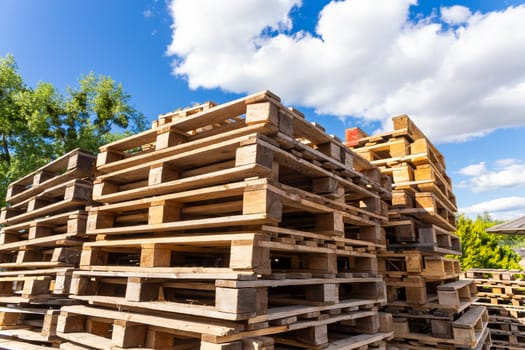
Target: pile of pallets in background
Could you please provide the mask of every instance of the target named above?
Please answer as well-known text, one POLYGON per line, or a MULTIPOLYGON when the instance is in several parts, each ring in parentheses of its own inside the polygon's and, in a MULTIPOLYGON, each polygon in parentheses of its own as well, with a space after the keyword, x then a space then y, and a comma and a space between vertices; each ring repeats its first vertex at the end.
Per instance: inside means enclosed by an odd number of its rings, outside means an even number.
POLYGON ((359 127, 346 130, 346 145, 355 152, 377 166, 392 179, 392 197, 389 208, 389 222, 384 224, 387 242, 387 251, 379 253, 379 273, 383 275, 387 286, 388 305, 385 310, 393 314, 395 340, 389 343, 392 349, 419 349, 428 348, 451 349, 459 348, 472 349, 490 348, 490 335, 487 329, 487 312, 485 308, 470 306, 476 300, 476 290, 472 281, 458 280, 461 272, 458 260, 444 255, 461 255, 460 239, 454 234, 456 227, 455 221, 456 203, 450 179, 446 172, 444 157, 407 116, 393 117, 394 131, 368 137, 359 127))
POLYGON ((377 311, 387 300, 385 284, 378 272, 377 253, 386 249, 382 226, 388 222, 386 200, 390 200, 390 181, 377 168, 351 151, 337 138, 329 135, 318 125, 307 122, 299 111, 283 107, 278 97, 267 91, 221 105, 206 104, 164 115, 149 130, 102 147, 97 159, 93 199, 102 204, 89 207, 86 233, 96 239, 83 245, 79 270, 73 272, 70 298, 90 304, 63 307, 58 318, 57 333, 64 340, 61 349, 153 348, 159 349, 385 349, 385 340, 393 336, 391 316, 377 311))
POLYGON ((525 275, 523 271, 516 270, 488 269, 472 269, 465 272, 465 277, 475 281, 479 297, 476 304, 487 308, 489 316, 489 326, 493 343, 493 349, 521 349, 525 348, 525 275))
POLYGON ((1 209, 0 218, 0 298, 0 349, 38 349, 59 344, 55 331, 60 307, 75 302, 68 298, 70 284, 73 272, 80 260, 81 246, 84 241, 87 217, 85 206, 91 203, 92 183, 94 172, 95 156, 90 153, 77 149, 9 185, 6 198, 7 206, 1 209))

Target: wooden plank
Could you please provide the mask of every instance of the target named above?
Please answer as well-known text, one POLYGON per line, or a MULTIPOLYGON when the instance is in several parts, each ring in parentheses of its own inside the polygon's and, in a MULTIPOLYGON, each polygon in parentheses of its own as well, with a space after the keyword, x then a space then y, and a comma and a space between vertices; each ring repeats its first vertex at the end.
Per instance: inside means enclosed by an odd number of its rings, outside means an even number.
POLYGON ((121 227, 105 228, 89 230, 85 233, 89 235, 99 235, 103 234, 107 235, 126 234, 133 234, 159 232, 176 231, 195 229, 204 229, 224 227, 229 227, 247 225, 261 225, 274 221, 265 214, 250 214, 248 215, 238 215, 204 219, 200 220, 189 220, 159 224, 144 225, 140 225, 128 227, 121 227))
POLYGON ((2 349, 9 350, 48 350, 55 349, 57 348, 51 346, 37 345, 32 344, 27 342, 9 339, 4 339, 0 338, 0 346, 2 349))
POLYGON ((150 185, 143 187, 135 188, 118 192, 98 195, 93 197, 100 201, 110 203, 128 200, 137 198, 176 192, 196 188, 219 184, 255 176, 267 176, 272 170, 259 164, 248 164, 242 166, 226 169, 180 179, 169 181, 163 183, 150 185))
MULTIPOLYGON (((158 316, 153 316, 135 313, 114 311, 106 309, 105 310, 83 306, 66 306, 61 309, 62 312, 95 317, 101 317, 112 320, 121 320, 165 328, 180 329, 190 333, 206 334, 214 336, 227 336, 243 329, 230 323, 227 327, 224 323, 212 322, 208 320, 204 321, 195 321, 190 318, 180 316, 176 319, 158 316)), ((59 317, 62 319, 62 315, 59 317)))

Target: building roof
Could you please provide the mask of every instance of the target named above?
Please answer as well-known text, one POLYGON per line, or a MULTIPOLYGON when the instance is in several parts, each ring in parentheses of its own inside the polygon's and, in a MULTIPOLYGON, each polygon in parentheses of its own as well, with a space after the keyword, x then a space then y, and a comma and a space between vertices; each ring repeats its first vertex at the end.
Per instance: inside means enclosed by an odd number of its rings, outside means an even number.
POLYGON ((506 234, 520 234, 525 235, 525 216, 512 220, 508 221, 504 223, 496 225, 488 229, 487 228, 487 232, 493 233, 506 234))

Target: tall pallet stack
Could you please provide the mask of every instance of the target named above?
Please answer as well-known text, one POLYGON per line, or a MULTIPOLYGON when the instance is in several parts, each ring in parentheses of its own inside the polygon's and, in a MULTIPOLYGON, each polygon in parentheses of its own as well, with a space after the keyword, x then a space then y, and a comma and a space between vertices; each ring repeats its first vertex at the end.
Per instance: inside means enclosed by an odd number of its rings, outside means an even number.
POLYGON ((523 271, 515 270, 489 269, 472 269, 465 272, 465 278, 474 280, 476 284, 479 297, 476 304, 487 308, 489 316, 489 324, 488 324, 493 342, 493 349, 525 349, 525 275, 523 271))
POLYGON ((395 340, 389 343, 392 349, 424 349, 428 348, 449 349, 484 349, 490 347, 490 335, 487 328, 487 312, 485 308, 471 305, 476 297, 476 288, 472 281, 458 280, 460 273, 459 261, 444 255, 461 255, 460 239, 452 232, 456 229, 455 221, 456 203, 450 179, 446 172, 444 157, 407 116, 393 117, 394 131, 368 137, 360 128, 347 129, 346 134, 346 145, 378 167, 392 179, 392 198, 389 209, 389 221, 385 226, 388 251, 379 255, 379 272, 385 276, 388 300, 386 311, 393 313, 395 340))
POLYGON ((378 169, 349 150, 336 138, 327 135, 321 127, 307 122, 299 111, 283 107, 278 97, 268 91, 221 105, 206 104, 161 116, 150 130, 102 147, 97 159, 93 198, 102 205, 89 208, 87 233, 96 240, 83 245, 79 270, 73 273, 70 298, 90 304, 63 307, 58 319, 57 334, 64 339, 61 349, 147 348, 152 349, 385 349, 385 339, 391 338, 391 316, 377 312, 386 301, 385 283, 378 273, 377 252, 385 249, 383 225, 387 222, 385 199, 389 199, 389 181, 378 169))
POLYGON ((72 303, 68 296, 72 273, 79 263, 81 248, 85 235, 87 216, 85 205, 91 204, 92 182, 94 173, 95 155, 76 149, 8 186, 6 199, 8 206, 1 209, 0 218, 0 298, 0 349, 41 349, 57 345, 60 340, 54 335, 60 307, 72 303))

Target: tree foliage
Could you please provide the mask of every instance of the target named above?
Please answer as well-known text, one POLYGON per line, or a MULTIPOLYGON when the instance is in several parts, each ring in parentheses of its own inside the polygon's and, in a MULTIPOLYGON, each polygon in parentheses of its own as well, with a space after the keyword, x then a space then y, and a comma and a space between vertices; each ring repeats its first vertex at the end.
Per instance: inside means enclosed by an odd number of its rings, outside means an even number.
POLYGON ((461 266, 462 270, 467 270, 471 268, 491 268, 514 269, 519 269, 520 256, 512 250, 510 246, 504 243, 499 235, 490 234, 486 232, 488 228, 496 224, 489 216, 485 214, 473 220, 463 215, 459 215, 457 226, 457 233, 461 240, 462 249, 461 266))
POLYGON ((97 76, 93 73, 80 77, 78 87, 68 89, 63 95, 50 83, 41 82, 34 88, 28 87, 19 73, 14 57, 8 54, 5 58, 0 57, 0 205, 4 205, 5 192, 9 183, 69 151, 78 148, 96 152, 101 145, 119 138, 145 129, 145 117, 130 104, 130 95, 125 92, 121 84, 116 82, 110 77, 101 75, 97 76))

